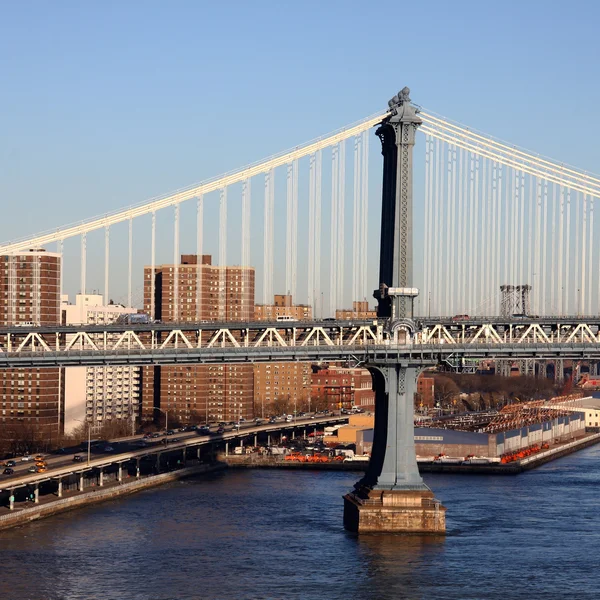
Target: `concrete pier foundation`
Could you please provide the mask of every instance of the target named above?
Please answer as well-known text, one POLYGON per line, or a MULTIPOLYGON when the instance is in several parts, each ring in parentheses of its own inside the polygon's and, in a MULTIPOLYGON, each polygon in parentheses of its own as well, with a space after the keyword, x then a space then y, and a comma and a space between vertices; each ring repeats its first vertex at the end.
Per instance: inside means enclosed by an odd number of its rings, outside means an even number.
POLYGON ((433 492, 421 490, 410 491, 406 490, 395 491, 370 490, 366 488, 344 496, 344 527, 351 532, 361 533, 375 533, 390 532, 412 534, 444 535, 446 527, 445 522, 445 513, 446 509, 434 496, 433 492))

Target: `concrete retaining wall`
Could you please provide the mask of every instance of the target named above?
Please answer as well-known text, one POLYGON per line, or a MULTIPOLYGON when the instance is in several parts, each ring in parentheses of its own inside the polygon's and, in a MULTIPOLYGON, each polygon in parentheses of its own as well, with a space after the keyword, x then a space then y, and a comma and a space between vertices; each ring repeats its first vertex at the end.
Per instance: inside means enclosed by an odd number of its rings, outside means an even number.
POLYGON ((16 509, 9 514, 0 516, 0 530, 10 528, 66 511, 127 495, 172 481, 195 475, 223 469, 227 466, 223 462, 210 465, 204 464, 177 470, 162 474, 150 476, 130 482, 105 488, 94 488, 94 491, 83 493, 72 497, 59 499, 51 502, 24 509, 16 509))

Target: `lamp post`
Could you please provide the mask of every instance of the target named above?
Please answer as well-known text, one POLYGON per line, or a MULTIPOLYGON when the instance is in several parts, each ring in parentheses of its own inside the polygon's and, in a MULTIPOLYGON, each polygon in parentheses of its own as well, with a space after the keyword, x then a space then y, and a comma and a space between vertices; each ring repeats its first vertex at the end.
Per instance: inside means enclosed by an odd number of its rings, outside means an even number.
POLYGON ((159 411, 165 414, 165 430, 168 430, 168 415, 167 411, 157 407, 153 407, 153 410, 159 411))
POLYGON ((85 425, 87 425, 88 433, 88 440, 87 459, 87 463, 88 467, 90 465, 91 453, 91 426, 89 422, 87 420, 85 421, 77 419, 73 419, 85 425))

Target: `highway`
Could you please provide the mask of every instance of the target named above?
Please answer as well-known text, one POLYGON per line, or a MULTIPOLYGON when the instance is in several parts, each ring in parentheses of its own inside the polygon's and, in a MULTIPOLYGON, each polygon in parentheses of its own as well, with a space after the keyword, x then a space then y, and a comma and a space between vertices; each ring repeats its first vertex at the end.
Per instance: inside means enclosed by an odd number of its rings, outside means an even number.
POLYGON ((57 477, 61 477, 95 468, 99 468, 132 460, 139 460, 146 456, 169 451, 182 450, 192 447, 238 439, 260 433, 271 433, 298 428, 323 426, 348 421, 348 416, 324 415, 313 417, 299 418, 294 422, 279 420, 275 423, 266 423, 257 425, 253 422, 242 424, 239 430, 229 427, 223 434, 217 434, 213 425, 211 435, 198 435, 196 431, 186 432, 177 432, 171 436, 162 435, 158 438, 144 440, 142 434, 130 437, 107 441, 92 449, 90 463, 87 462, 87 442, 82 443, 79 450, 67 449, 67 454, 54 454, 44 455, 49 469, 43 473, 29 473, 27 469, 36 463, 33 461, 21 462, 20 458, 13 459, 17 464, 12 475, 0 475, 0 489, 9 489, 42 482, 57 477), (74 462, 73 458, 76 454, 83 457, 83 462, 74 462), (109 444, 114 450, 106 453, 104 448, 109 444))

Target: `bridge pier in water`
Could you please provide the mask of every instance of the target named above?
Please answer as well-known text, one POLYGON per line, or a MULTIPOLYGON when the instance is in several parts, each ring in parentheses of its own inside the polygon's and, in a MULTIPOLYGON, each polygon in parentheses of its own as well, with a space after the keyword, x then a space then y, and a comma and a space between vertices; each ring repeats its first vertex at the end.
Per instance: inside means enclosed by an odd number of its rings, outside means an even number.
MULTIPOLYGON (((419 474, 414 443, 414 396, 418 374, 424 365, 396 362, 392 360, 388 363, 367 365, 373 376, 376 406, 373 447, 369 468, 364 478, 357 483, 354 491, 344 496, 344 525, 348 530, 360 533, 393 532, 419 534, 445 534, 445 509, 426 485, 419 474)), ((411 104, 407 87, 389 102, 390 113, 382 122, 376 133, 381 139, 384 162, 380 262, 380 287, 374 294, 378 301, 378 317, 387 319, 387 326, 396 345, 409 345, 416 326, 413 320, 414 299, 418 291, 410 287, 412 280, 412 158, 416 130, 422 121, 411 104)))

